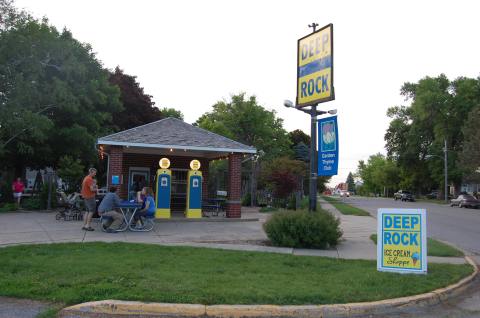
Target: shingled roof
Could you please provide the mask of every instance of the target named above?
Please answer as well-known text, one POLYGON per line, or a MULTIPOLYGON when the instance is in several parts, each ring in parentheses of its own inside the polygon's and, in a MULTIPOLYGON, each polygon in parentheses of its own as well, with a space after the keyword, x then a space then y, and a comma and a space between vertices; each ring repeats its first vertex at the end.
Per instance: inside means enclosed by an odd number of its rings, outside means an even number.
POLYGON ((170 117, 164 119, 140 126, 113 134, 99 138, 96 144, 109 145, 165 149, 177 149, 222 152, 251 153, 256 153, 256 149, 225 137, 186 123, 181 120, 170 117))

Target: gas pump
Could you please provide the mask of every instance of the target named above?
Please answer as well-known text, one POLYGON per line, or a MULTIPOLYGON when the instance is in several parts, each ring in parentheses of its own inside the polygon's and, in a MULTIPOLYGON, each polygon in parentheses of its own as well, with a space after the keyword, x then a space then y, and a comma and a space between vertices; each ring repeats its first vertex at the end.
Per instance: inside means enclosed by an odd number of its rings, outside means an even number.
POLYGON ((170 162, 168 158, 162 158, 159 162, 160 169, 157 170, 156 185, 156 207, 155 218, 171 218, 171 210, 170 206, 171 198, 171 170, 167 169, 170 167, 170 162))
POLYGON ((187 178, 187 191, 186 214, 186 218, 202 218, 202 174, 200 170, 200 162, 197 160, 192 160, 190 163, 191 170, 188 171, 187 178))

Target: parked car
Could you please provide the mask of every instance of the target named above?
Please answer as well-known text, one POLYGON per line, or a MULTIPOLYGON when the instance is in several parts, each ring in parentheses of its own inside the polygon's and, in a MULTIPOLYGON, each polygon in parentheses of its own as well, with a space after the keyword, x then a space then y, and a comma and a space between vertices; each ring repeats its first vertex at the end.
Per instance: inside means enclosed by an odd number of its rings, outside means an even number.
POLYGON ((432 190, 430 193, 426 194, 426 197, 429 199, 437 199, 439 196, 439 191, 437 190, 432 190))
POLYGON ((348 197, 350 196, 350 192, 342 190, 341 192, 340 190, 340 196, 343 197, 348 197))
POLYGON ((480 200, 477 199, 471 195, 467 194, 460 194, 456 199, 452 199, 450 202, 450 206, 455 206, 468 208, 467 207, 475 208, 479 208, 480 206, 480 200))
POLYGON ((397 191, 399 192, 394 193, 394 200, 409 201, 414 202, 415 200, 414 196, 413 195, 410 191, 402 190, 397 191))

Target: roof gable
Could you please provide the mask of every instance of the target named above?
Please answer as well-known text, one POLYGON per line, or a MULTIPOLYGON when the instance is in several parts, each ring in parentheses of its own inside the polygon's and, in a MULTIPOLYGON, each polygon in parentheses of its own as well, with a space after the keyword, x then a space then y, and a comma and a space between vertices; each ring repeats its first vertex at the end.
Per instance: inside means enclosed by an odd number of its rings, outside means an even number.
POLYGON ((232 152, 249 153, 256 153, 256 149, 225 137, 192 125, 188 124, 177 118, 171 117, 164 119, 113 134, 99 138, 97 144, 133 146, 156 148, 191 149, 195 150, 232 152))

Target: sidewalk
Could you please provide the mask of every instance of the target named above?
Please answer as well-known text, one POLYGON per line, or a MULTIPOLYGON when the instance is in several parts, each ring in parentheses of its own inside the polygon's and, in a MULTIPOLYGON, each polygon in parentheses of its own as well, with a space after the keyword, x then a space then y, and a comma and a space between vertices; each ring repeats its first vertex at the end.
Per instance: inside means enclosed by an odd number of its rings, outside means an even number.
MULTIPOLYGON (((91 242, 95 241, 114 242, 143 243, 176 246, 188 246, 234 250, 268 252, 312 256, 321 256, 337 258, 376 260, 376 245, 368 238, 371 234, 376 233, 376 221, 373 217, 363 216, 344 215, 339 212, 331 205, 323 200, 319 200, 323 208, 331 212, 341 220, 341 227, 343 231, 343 238, 336 248, 328 250, 285 248, 266 246, 267 238, 262 227, 269 215, 265 213, 259 213, 257 209, 246 208, 244 212, 244 217, 251 220, 258 219, 258 221, 251 221, 239 220, 235 222, 210 222, 208 219, 204 221, 190 222, 170 220, 169 222, 158 222, 152 232, 132 232, 128 231, 114 234, 105 233, 101 231, 98 223, 93 224, 95 231, 89 232, 81 230, 82 221, 55 221, 55 213, 45 212, 31 212, 9 213, 0 214, 0 247, 9 245, 57 243, 68 242, 91 242)), ((429 257, 429 262, 449 263, 460 264, 466 261, 462 258, 429 257)))

